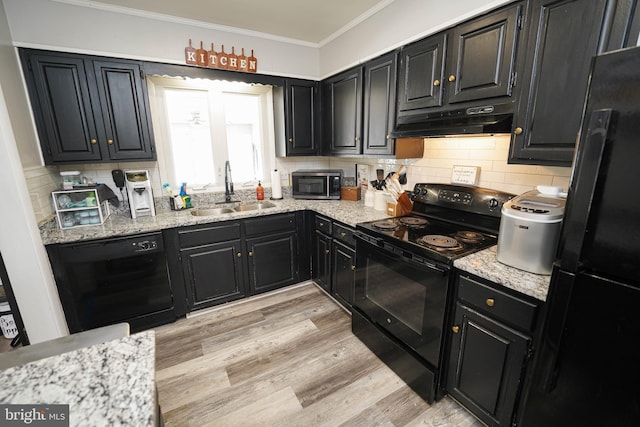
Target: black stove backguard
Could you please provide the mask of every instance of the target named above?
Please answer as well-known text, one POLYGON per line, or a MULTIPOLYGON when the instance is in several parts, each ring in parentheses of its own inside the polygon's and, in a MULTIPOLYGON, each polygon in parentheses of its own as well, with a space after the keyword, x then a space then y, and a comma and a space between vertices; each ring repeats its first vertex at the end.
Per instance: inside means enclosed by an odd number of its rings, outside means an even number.
POLYGON ((450 270, 455 259, 496 244, 502 204, 514 195, 486 189, 439 184, 416 184, 413 194, 413 211, 409 216, 356 224, 356 266, 352 325, 353 333, 424 399, 429 402, 439 399, 444 393, 440 385, 440 373, 443 355, 444 328, 451 311, 452 277, 450 270))

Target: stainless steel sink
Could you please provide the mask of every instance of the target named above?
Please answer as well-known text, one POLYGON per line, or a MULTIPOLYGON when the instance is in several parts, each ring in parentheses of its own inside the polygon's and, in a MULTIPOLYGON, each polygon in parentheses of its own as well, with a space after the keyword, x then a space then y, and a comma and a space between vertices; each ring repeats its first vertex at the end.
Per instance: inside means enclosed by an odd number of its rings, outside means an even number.
POLYGON ((234 209, 228 208, 206 208, 202 209, 195 209, 191 211, 191 215, 196 216, 208 216, 228 214, 236 212, 234 209))
POLYGON ((244 205, 241 205, 234 208, 235 211, 240 212, 258 210, 276 207, 276 205, 270 202, 261 202, 257 203, 244 205))

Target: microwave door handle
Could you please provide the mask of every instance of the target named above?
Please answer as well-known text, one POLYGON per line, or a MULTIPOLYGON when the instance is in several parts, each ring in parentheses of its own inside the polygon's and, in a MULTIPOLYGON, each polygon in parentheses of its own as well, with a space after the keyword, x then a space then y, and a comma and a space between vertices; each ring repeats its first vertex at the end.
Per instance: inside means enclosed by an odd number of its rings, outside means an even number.
POLYGON ((326 178, 326 196, 327 198, 330 196, 331 184, 332 186, 331 178, 332 177, 328 176, 326 178))

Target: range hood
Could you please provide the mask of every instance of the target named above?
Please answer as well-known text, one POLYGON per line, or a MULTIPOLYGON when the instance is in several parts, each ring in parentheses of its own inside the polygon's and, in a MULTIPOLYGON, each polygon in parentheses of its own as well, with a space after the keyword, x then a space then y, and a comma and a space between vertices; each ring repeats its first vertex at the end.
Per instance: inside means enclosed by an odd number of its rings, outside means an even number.
POLYGON ((510 133, 513 119, 513 102, 501 104, 491 104, 434 112, 428 112, 421 114, 417 112, 398 117, 395 129, 391 134, 394 138, 411 137, 444 136, 449 135, 482 134, 510 133))

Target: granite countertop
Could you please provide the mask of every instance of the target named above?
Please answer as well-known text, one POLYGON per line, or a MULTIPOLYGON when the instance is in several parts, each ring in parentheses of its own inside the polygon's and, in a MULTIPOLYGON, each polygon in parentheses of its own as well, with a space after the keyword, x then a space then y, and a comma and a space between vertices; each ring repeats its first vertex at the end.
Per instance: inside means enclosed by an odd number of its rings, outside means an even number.
POLYGON ((69 420, 71 426, 111 426, 116 425, 149 426, 158 425, 155 380, 155 332, 151 330, 133 335, 50 357, 0 371, 0 404, 69 404, 69 420))
POLYGON ((497 246, 493 246, 489 248, 472 254, 454 261, 454 267, 514 290, 542 301, 546 301, 551 276, 534 274, 508 266, 496 260, 497 246))
MULTIPOLYGON (((364 205, 364 201, 326 200, 303 200, 286 197, 281 200, 269 200, 277 206, 268 209, 207 216, 193 216, 190 209, 175 211, 156 205, 156 216, 132 219, 128 211, 113 212, 102 225, 75 228, 63 230, 59 228, 55 217, 40 225, 41 236, 44 244, 66 243, 160 231, 164 229, 267 215, 279 213, 293 212, 308 209, 353 227, 358 223, 389 218, 385 211, 379 211, 364 205)), ((540 300, 545 301, 551 276, 536 275, 499 263, 496 258, 496 246, 459 259, 454 262, 455 267, 540 300)), ((214 204, 195 206, 201 208, 213 207, 214 204)), ((246 201, 242 203, 255 203, 255 201, 246 201)))
MULTIPOLYGON (((309 209, 354 227, 357 223, 382 219, 390 217, 383 211, 379 211, 365 206, 363 200, 354 201, 301 200, 290 198, 275 201, 269 200, 277 207, 259 210, 207 216, 195 216, 191 214, 192 209, 174 211, 160 207, 156 204, 156 216, 132 219, 128 211, 113 212, 102 225, 79 227, 62 230, 54 217, 40 225, 40 233, 44 244, 66 243, 159 231, 164 229, 260 216, 309 209)), ((210 206, 196 206, 200 208, 206 208, 210 206)), ((244 203, 256 203, 253 201, 244 203)))

